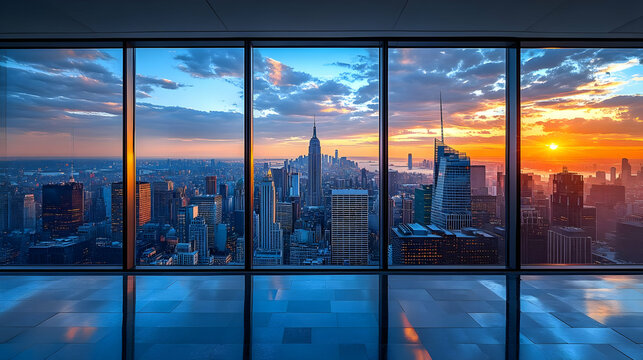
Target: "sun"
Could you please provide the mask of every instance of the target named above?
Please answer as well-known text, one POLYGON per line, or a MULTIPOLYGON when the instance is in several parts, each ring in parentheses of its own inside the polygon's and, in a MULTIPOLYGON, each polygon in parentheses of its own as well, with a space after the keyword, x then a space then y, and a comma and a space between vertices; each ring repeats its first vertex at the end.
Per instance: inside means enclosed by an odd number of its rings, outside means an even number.
POLYGON ((548 145, 549 149, 552 150, 556 150, 558 147, 558 145, 554 143, 552 143, 548 145))

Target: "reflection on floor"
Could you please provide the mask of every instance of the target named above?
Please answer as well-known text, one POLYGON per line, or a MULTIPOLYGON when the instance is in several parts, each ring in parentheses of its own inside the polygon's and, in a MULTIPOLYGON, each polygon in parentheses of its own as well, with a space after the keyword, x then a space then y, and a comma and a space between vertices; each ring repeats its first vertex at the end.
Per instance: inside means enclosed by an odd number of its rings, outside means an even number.
POLYGON ((378 302, 379 277, 375 275, 328 275, 306 276, 254 276, 253 305, 253 359, 304 359, 308 360, 319 359, 378 359, 378 302))
POLYGON ((103 276, 97 277, 75 276, 1 276, 0 281, 0 359, 119 359, 121 355, 122 289, 123 281, 121 276, 103 276))
MULTIPOLYGON (((252 277, 252 359, 378 359, 380 275, 310 275, 258 276, 252 277)), ((0 280, 0 359, 121 359, 123 278, 119 276, 2 276, 0 280)), ((550 276, 523 276, 521 284, 521 359, 643 359, 643 276, 550 276)), ((389 275, 388 280, 388 358, 396 359, 503 359, 505 336, 505 276, 483 276, 389 275)), ((195 276, 136 276, 136 296, 135 331, 125 344, 134 347, 136 359, 243 359, 245 277, 237 275, 195 276)))
POLYGON ((389 279, 389 347, 388 358, 393 360, 410 359, 503 359, 505 351, 505 276, 479 276, 391 275, 389 279))
POLYGON ((643 276, 523 276, 521 280, 521 340, 520 355, 522 359, 643 359, 643 276))

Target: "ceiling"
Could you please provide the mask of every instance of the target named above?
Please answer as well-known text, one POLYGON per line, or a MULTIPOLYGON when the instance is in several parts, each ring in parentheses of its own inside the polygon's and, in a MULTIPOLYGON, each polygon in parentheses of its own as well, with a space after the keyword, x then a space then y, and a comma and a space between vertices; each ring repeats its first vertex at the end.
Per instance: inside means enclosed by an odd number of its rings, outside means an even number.
POLYGON ((510 37, 535 38, 643 38, 643 1, 612 0, 441 0, 240 0, 3 0, 0 15, 0 38, 8 39, 71 38, 201 38, 260 37, 365 37, 388 36, 413 37, 510 37))

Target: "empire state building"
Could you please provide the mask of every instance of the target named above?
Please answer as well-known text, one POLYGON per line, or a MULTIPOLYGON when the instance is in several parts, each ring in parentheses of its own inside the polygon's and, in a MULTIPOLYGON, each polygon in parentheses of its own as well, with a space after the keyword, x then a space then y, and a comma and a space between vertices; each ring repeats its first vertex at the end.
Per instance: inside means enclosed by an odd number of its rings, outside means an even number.
POLYGON ((321 151, 320 142, 316 135, 316 125, 314 122, 313 131, 313 135, 309 142, 308 163, 308 175, 309 179, 308 184, 308 206, 322 206, 322 188, 321 184, 322 180, 321 169, 321 151))

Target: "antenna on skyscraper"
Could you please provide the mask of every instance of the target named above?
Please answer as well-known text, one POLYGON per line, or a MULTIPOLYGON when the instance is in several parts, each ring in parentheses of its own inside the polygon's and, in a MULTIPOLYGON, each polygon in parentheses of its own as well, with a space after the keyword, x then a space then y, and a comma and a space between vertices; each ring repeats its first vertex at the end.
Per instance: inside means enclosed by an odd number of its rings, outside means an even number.
POLYGON ((442 101, 441 92, 440 90, 440 95, 439 99, 440 103, 440 111, 441 129, 441 141, 444 142, 443 122, 442 105, 442 101))
POLYGON ((313 116, 314 120, 313 133, 313 137, 316 137, 316 115, 314 114, 313 116))

